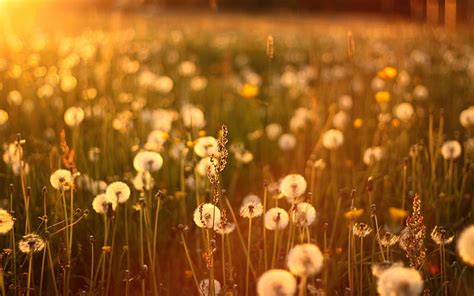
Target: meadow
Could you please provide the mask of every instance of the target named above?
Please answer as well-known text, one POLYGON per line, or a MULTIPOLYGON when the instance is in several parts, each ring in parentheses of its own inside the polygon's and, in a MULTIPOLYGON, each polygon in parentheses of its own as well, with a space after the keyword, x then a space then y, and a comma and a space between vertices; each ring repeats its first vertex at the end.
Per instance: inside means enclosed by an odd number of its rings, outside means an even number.
POLYGON ((158 15, 95 13, 48 16, 35 15, 19 25, 13 17, 0 19, 0 140, 3 148, 0 166, 0 286, 2 295, 436 295, 472 295, 474 291, 474 185, 471 164, 474 158, 474 30, 462 26, 453 32, 396 19, 383 20, 372 17, 272 16, 176 13, 158 15))

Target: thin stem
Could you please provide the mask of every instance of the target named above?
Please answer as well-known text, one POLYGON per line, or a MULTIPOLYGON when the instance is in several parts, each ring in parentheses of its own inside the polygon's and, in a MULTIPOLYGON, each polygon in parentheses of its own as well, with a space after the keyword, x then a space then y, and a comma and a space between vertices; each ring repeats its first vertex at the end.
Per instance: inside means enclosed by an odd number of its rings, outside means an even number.
MULTIPOLYGON (((250 295, 248 294, 249 290, 249 282, 250 264, 250 258, 249 254, 247 254, 247 258, 246 275, 245 294, 246 296, 250 295)), ((247 249, 249 252, 250 253, 251 238, 252 224, 252 218, 249 218, 248 238, 247 245, 247 249)))
POLYGON ((29 296, 30 294, 31 289, 31 285, 33 273, 33 266, 32 253, 30 253, 29 255, 28 253, 29 259, 28 277, 27 284, 27 294, 25 295, 29 296))
POLYGON ((192 272, 194 282, 197 290, 199 294, 201 293, 198 279, 197 278, 197 274, 194 267, 186 241, 184 235, 185 234, 181 231, 180 233, 182 242, 185 252, 188 263, 192 272))

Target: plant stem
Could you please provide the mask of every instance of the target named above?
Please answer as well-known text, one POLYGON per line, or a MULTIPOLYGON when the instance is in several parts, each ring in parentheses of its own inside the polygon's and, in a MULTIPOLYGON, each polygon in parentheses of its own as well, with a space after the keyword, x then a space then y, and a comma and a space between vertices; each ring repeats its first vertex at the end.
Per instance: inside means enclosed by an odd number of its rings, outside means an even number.
MULTIPOLYGON (((249 282, 250 264, 250 254, 247 254, 246 274, 245 295, 247 296, 250 294, 248 294, 249 288, 249 282)), ((252 218, 249 218, 248 238, 247 245, 247 249, 249 252, 250 253, 251 238, 252 224, 252 218)))

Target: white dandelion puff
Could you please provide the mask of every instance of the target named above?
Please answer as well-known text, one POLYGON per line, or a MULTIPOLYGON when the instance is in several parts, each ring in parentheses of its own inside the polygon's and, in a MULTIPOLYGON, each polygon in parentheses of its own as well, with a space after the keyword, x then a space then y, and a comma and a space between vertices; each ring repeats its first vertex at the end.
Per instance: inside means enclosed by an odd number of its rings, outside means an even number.
POLYGON ((322 135, 322 143, 325 148, 329 150, 334 150, 340 147, 344 142, 344 136, 342 132, 336 129, 331 129, 327 131, 322 135))
POLYGON ((130 197, 131 192, 129 186, 122 182, 118 181, 112 183, 108 185, 106 191, 106 195, 111 199, 116 198, 119 204, 120 203, 125 203, 130 197))
POLYGON ((460 258, 466 263, 472 266, 474 266, 474 225, 470 225, 461 232, 458 239, 457 240, 457 252, 460 258))
POLYGON ((296 280, 293 275, 289 272, 285 270, 281 269, 271 269, 262 274, 258 280, 257 285, 257 291, 258 295, 263 296, 291 296, 295 294, 297 285, 296 280))
POLYGON ((286 210, 283 209, 278 207, 275 207, 270 209, 265 213, 264 220, 264 224, 266 229, 271 230, 277 230, 275 229, 281 230, 287 227, 287 226, 289 222, 289 216, 286 210))
POLYGON ((313 244, 300 244, 292 248, 288 254, 287 260, 287 264, 290 272, 297 276, 302 277, 307 277, 316 274, 320 272, 323 266, 324 258, 322 253, 319 248, 313 244))
POLYGON ((461 155, 462 149, 460 143, 457 141, 453 140, 451 141, 447 141, 442 145, 441 150, 441 154, 445 160, 452 160, 457 158, 461 155))
POLYGON ((395 295, 404 296, 416 296, 421 294, 423 287, 423 281, 419 272, 412 268, 407 268, 398 266, 394 266, 389 268, 382 272, 377 282, 377 292, 382 296, 391 296, 395 295))
POLYGON ((50 177, 50 182, 53 188, 57 189, 58 190, 66 190, 70 189, 73 185, 74 179, 73 181, 73 176, 69 170, 59 169, 54 172, 50 177))
POLYGON ((137 172, 145 172, 143 171, 154 172, 160 170, 163 164, 163 160, 162 156, 158 153, 153 151, 141 151, 137 153, 138 154, 134 157, 133 164, 134 167, 137 172))
POLYGON ((316 211, 314 207, 310 204, 305 202, 304 202, 297 204, 291 211, 291 219, 294 224, 298 226, 309 226, 314 223, 314 222, 316 218, 316 211))
POLYGON ((307 183, 305 179, 302 175, 298 174, 289 174, 282 179, 280 183, 279 189, 282 194, 289 199, 289 201, 293 203, 298 201, 297 199, 304 194, 307 188, 307 183))
POLYGON ((200 205, 199 205, 194 212, 193 219, 196 225, 201 228, 208 228, 212 229, 220 221, 221 217, 221 213, 219 208, 214 205, 210 203, 204 203, 200 205))

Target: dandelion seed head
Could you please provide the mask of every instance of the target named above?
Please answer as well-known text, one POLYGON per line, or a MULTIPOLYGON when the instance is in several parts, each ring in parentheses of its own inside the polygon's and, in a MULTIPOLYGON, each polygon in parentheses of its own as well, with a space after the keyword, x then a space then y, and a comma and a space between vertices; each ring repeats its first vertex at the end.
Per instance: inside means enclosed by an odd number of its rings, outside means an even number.
POLYGON ((350 117, 347 113, 347 112, 341 110, 334 115, 333 121, 333 125, 336 129, 343 130, 349 125, 350 121, 350 117))
POLYGON ((113 199, 115 198, 118 202, 119 203, 125 203, 130 197, 131 192, 129 187, 126 183, 118 181, 117 181, 108 185, 106 190, 106 194, 108 198, 113 199))
POLYGON ((260 197, 252 193, 249 194, 243 198, 242 203, 242 205, 249 203, 247 202, 261 203, 261 201, 260 197))
POLYGON ((261 216, 263 213, 263 207, 262 203, 251 200, 249 202, 243 203, 240 209, 240 214, 242 217, 251 219, 254 218, 261 216))
POLYGON ((193 105, 187 104, 189 105, 184 105, 181 109, 181 116, 185 127, 190 128, 200 129, 204 127, 206 123, 203 111, 197 107, 193 105))
POLYGON ((352 109, 353 105, 353 100, 351 96, 349 95, 343 95, 338 98, 338 105, 341 110, 348 111, 352 109))
POLYGON ((0 209, 0 234, 4 234, 8 233, 13 227, 14 225, 14 220, 11 214, 4 209, 0 209))
POLYGON ((353 227, 353 231, 354 235, 359 236, 357 237, 363 238, 370 234, 373 230, 368 224, 364 223, 355 223, 353 227))
POLYGON ((19 242, 19 247, 20 251, 26 254, 32 254, 41 251, 45 246, 45 241, 38 235, 34 233, 29 233, 31 234, 24 235, 20 241, 19 242))
POLYGON ((297 276, 301 277, 305 277, 310 276, 316 274, 320 272, 323 266, 324 258, 322 253, 317 245, 311 244, 302 244, 294 246, 289 252, 287 259, 287 264, 290 272, 297 276))
POLYGON ((297 141, 295 136, 293 134, 289 133, 286 133, 281 135, 278 141, 278 147, 283 151, 289 151, 294 149, 296 145, 297 141))
POLYGON ((450 141, 445 141, 441 147, 441 154, 445 160, 452 160, 457 158, 461 155, 462 149, 460 143, 457 141, 454 140, 450 141))
POLYGON ((265 132, 268 139, 274 141, 272 140, 276 140, 281 134, 283 129, 281 125, 277 123, 269 123, 265 128, 265 132))
POLYGON ((298 174, 289 174, 282 179, 280 183, 279 189, 282 194, 287 197, 290 202, 294 203, 298 201, 298 198, 302 196, 306 191, 307 187, 307 183, 305 179, 302 175, 298 174))
POLYGON ((113 211, 115 211, 117 204, 117 198, 112 197, 107 195, 105 193, 97 195, 93 200, 92 205, 92 206, 95 212, 99 214, 107 214, 110 208, 113 211))
POLYGON ((70 171, 62 169, 57 169, 50 177, 50 182, 53 188, 57 189, 58 190, 67 190, 71 188, 72 188, 74 181, 73 177, 70 171))
POLYGON ((196 225, 201 228, 207 228, 211 229, 215 227, 219 223, 221 219, 221 212, 219 208, 214 205, 210 203, 203 203, 196 208, 193 215, 193 219, 196 225))
POLYGON ((296 290, 296 280, 293 275, 289 272, 285 270, 281 269, 271 269, 262 274, 258 280, 257 285, 257 294, 261 296, 291 296, 295 294, 296 290))
POLYGON ((329 150, 334 150, 340 147, 344 142, 344 136, 342 132, 336 129, 331 129, 327 131, 322 135, 322 143, 325 148, 329 150))
POLYGON ((363 157, 363 162, 368 166, 370 166, 380 161, 384 156, 384 151, 382 147, 378 146, 373 146, 375 147, 370 147, 365 150, 363 157))
POLYGON ((214 281, 214 293, 211 293, 210 295, 210 281, 209 279, 205 279, 201 281, 199 286, 200 290, 200 295, 204 296, 213 295, 217 295, 220 293, 221 289, 221 285, 219 281, 215 280, 214 281))
POLYGON ((377 292, 382 296, 391 296, 395 295, 404 296, 415 296, 420 295, 423 289, 423 281, 420 274, 416 269, 396 266, 395 267, 391 267, 382 272, 377 282, 377 292))
POLYGON ((197 139, 195 144, 194 147, 194 153, 200 157, 206 157, 213 156, 218 154, 218 143, 217 139, 211 136, 205 136, 197 139))
POLYGON ((154 172, 160 170, 163 164, 163 159, 161 155, 157 152, 151 151, 139 151, 134 158, 133 163, 134 168, 138 172, 144 172, 146 171, 150 172, 154 172))
POLYGON ((265 213, 264 220, 264 224, 266 229, 271 230, 277 230, 275 229, 281 230, 287 227, 287 226, 289 222, 289 216, 286 210, 285 210, 281 208, 275 207, 270 209, 265 213))
POLYGON ((76 127, 80 125, 84 119, 85 115, 84 111, 81 107, 73 106, 67 109, 64 114, 64 120, 66 124, 70 127, 76 127))
POLYGON ((408 103, 404 102, 406 103, 401 103, 395 106, 393 110, 394 116, 403 122, 409 122, 412 117, 414 113, 414 109, 412 104, 408 103))
POLYGON ((316 218, 316 211, 314 207, 310 204, 305 202, 301 202, 303 203, 298 203, 291 211, 291 219, 294 224, 298 226, 309 226, 313 224, 316 218))
POLYGON ((464 110, 460 113, 459 120, 461 125, 466 128, 469 128, 474 126, 474 106, 470 106, 470 107, 464 110))
POLYGON ((474 225, 470 225, 461 232, 457 240, 457 252, 460 258, 466 263, 472 266, 474 266, 474 225))
POLYGON ((132 182, 135 189, 139 191, 150 191, 153 187, 155 183, 155 181, 153 177, 149 171, 141 171, 143 172, 138 172, 136 176, 133 178, 132 182))

